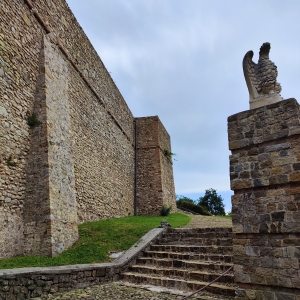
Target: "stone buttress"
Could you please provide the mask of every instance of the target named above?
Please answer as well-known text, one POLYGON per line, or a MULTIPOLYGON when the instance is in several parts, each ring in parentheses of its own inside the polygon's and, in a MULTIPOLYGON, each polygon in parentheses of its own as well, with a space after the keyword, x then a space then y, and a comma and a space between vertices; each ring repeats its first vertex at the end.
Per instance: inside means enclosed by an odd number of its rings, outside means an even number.
POLYGON ((68 66, 61 55, 59 50, 45 35, 40 56, 40 72, 37 82, 34 108, 33 110, 40 123, 32 127, 31 131, 30 148, 27 169, 27 200, 24 208, 24 254, 31 255, 45 255, 54 256, 71 246, 78 238, 76 197, 75 192, 74 164, 72 154, 72 141, 70 137, 70 110, 68 100, 68 66))
POLYGON ((299 105, 295 99, 290 99, 233 115, 228 118, 229 149, 233 152, 230 158, 230 174, 231 188, 234 192, 232 199, 232 211, 233 231, 236 235, 233 244, 233 251, 235 282, 239 286, 235 299, 289 299, 293 300, 300 299, 300 271, 299 267, 300 249, 300 112, 299 105))

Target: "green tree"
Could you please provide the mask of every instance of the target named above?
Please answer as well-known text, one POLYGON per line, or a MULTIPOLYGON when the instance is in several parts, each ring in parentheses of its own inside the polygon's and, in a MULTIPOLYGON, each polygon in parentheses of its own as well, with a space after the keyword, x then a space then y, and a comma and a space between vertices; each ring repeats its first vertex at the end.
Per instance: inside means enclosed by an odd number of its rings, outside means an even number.
POLYGON ((223 202, 223 198, 219 195, 218 195, 216 190, 211 188, 212 189, 205 190, 205 194, 204 196, 199 198, 197 206, 198 205, 205 207, 208 211, 214 215, 218 215, 225 216, 225 211, 223 202))
POLYGON ((192 203, 194 203, 196 202, 192 199, 185 196, 180 195, 176 195, 176 201, 182 201, 180 202, 184 201, 192 203))

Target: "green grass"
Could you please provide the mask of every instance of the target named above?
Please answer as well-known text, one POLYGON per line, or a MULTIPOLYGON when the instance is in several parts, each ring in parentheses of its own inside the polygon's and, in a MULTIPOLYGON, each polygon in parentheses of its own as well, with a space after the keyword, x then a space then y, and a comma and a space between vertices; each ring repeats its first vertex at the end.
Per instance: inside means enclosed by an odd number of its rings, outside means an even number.
POLYGON ((159 226, 162 219, 164 219, 174 227, 180 227, 186 225, 190 220, 189 216, 179 213, 174 213, 163 217, 159 216, 136 216, 113 219, 102 220, 95 222, 90 222, 79 225, 79 239, 75 245, 58 256, 52 258, 48 257, 34 256, 15 257, 13 258, 0 260, 0 269, 41 266, 54 266, 74 264, 99 263, 109 260, 108 251, 122 251, 127 250, 145 234, 150 230, 159 226))
POLYGON ((227 216, 229 215, 225 216, 217 216, 215 217, 219 217, 232 220, 232 216, 231 215, 227 216))

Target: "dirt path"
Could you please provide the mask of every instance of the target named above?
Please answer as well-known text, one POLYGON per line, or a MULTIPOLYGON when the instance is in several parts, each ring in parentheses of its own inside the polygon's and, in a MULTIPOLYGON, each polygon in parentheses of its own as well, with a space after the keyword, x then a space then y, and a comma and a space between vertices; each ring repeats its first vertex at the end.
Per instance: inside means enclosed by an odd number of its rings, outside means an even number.
POLYGON ((182 227, 185 228, 190 228, 199 227, 203 228, 216 227, 232 227, 232 223, 231 219, 229 219, 221 217, 212 216, 192 215, 188 215, 191 217, 191 221, 186 225, 182 227))

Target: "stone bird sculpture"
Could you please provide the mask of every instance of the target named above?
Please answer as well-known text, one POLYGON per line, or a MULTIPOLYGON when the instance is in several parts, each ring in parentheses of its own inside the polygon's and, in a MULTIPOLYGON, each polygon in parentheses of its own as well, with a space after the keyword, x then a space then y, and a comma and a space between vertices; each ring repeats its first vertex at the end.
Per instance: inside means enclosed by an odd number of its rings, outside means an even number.
POLYGON ((250 105, 250 109, 252 109, 273 103, 283 100, 280 94, 281 90, 281 86, 276 80, 278 73, 276 65, 269 59, 269 53, 271 48, 270 43, 264 43, 260 49, 259 55, 259 59, 257 64, 252 61, 253 55, 254 55, 253 51, 248 51, 245 55, 243 61, 243 69, 245 78, 249 92, 250 100, 249 98, 250 105))

